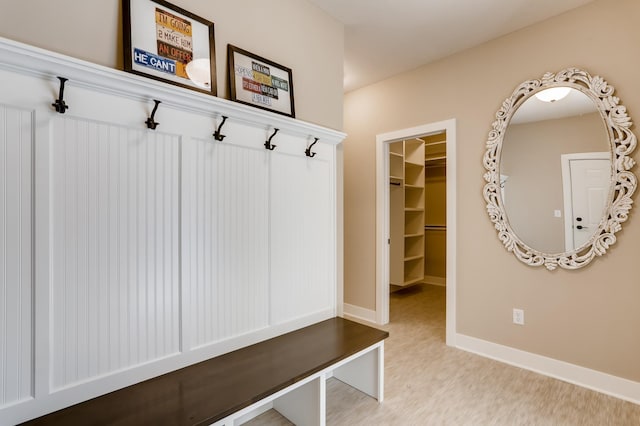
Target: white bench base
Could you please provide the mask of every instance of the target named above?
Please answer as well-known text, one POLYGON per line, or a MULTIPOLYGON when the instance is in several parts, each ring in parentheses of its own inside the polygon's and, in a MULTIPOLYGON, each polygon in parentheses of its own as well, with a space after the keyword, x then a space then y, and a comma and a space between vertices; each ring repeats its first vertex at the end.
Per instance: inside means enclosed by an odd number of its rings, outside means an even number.
POLYGON ((297 426, 324 426, 326 422, 326 382, 329 378, 333 377, 349 385, 382 402, 384 395, 384 341, 381 341, 296 383, 257 402, 213 424, 212 426, 239 426, 273 408, 297 426))

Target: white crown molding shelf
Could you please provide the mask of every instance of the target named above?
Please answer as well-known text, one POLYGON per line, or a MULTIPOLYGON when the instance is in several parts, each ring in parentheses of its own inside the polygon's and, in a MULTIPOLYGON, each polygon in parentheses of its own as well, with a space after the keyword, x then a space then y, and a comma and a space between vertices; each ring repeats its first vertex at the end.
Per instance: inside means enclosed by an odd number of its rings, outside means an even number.
POLYGON ((264 128, 278 127, 282 133, 305 137, 310 136, 319 138, 318 142, 336 145, 342 142, 346 134, 329 128, 233 102, 222 98, 205 94, 93 63, 0 37, 0 68, 57 82, 57 76, 68 78, 66 87, 70 89, 75 86, 139 101, 161 100, 163 108, 172 108, 216 117, 223 116, 229 117, 228 122, 240 122, 264 128))

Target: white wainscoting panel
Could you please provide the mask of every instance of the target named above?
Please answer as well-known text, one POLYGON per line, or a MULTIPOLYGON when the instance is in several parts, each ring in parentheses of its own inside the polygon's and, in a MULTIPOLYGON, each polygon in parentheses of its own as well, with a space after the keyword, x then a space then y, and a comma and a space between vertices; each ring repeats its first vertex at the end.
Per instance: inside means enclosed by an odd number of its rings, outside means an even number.
POLYGON ((329 284, 335 281, 335 218, 332 191, 333 180, 329 163, 321 158, 308 158, 304 156, 273 153, 271 157, 271 244, 270 249, 271 265, 271 319, 274 324, 289 320, 314 312, 330 309, 334 306, 335 286, 329 284))
POLYGON ((161 358, 179 351, 179 163, 180 137, 141 129, 133 129, 92 121, 61 117, 52 120, 51 153, 51 260, 51 387, 55 389, 161 358))
POLYGON ((61 55, 0 38, 0 215, 0 425, 20 423, 139 382, 335 316, 337 292, 336 146, 346 137, 343 133, 277 114, 61 55), (52 106, 59 94, 59 76, 67 79, 64 97, 69 109, 60 115, 52 106), (155 118, 161 125, 154 131, 144 124, 152 112, 155 100, 161 101, 155 118), (226 116, 223 141, 216 141, 211 134, 226 116), (315 140, 314 158, 305 156, 305 151, 315 140), (265 149, 265 141, 271 138, 276 150, 265 149))
POLYGON ((33 396, 33 336, 32 319, 33 315, 32 232, 33 217, 32 213, 33 115, 31 111, 0 105, 0 407, 12 404, 33 396))
POLYGON ((183 276, 188 295, 191 328, 185 331, 190 334, 190 347, 194 348, 260 329, 268 326, 268 293, 269 289, 268 240, 269 219, 268 214, 268 157, 264 148, 250 148, 208 140, 192 139, 184 152, 183 236, 185 241, 183 276))

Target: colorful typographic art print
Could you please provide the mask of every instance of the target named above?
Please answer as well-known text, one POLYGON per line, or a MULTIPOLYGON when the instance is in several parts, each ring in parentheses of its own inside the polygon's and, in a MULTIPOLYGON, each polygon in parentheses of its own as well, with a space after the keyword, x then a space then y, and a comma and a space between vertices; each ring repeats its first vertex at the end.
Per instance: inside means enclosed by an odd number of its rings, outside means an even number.
POLYGON ((134 73, 216 95, 215 54, 213 30, 213 23, 190 13, 163 0, 123 0, 125 52, 125 70, 134 73), (197 63, 200 68, 197 80, 189 71, 188 65, 197 63), (203 73, 205 78, 202 82, 203 73))
POLYGON ((291 70, 266 59, 255 55, 231 45, 228 46, 229 70, 232 100, 293 117, 295 116, 293 97, 292 74, 291 70))
POLYGON ((179 17, 160 8, 156 8, 155 14, 157 41, 157 51, 158 55, 169 60, 173 60, 175 64, 174 75, 187 79, 186 65, 193 60, 192 24, 189 20, 179 17))

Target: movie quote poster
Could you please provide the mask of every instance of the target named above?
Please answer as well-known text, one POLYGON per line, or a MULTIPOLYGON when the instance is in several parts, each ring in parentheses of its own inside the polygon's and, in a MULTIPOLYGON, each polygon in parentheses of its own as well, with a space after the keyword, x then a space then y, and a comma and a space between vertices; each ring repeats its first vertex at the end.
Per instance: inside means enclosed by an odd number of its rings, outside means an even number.
POLYGON ((290 69, 231 45, 228 46, 229 70, 232 100, 293 117, 295 117, 292 78, 292 73, 290 69))
POLYGON ((129 49, 125 49, 125 70, 216 95, 215 80, 215 59, 213 33, 213 23, 207 21, 164 1, 158 0, 123 0, 130 29, 125 24, 125 42, 129 44, 129 49))

